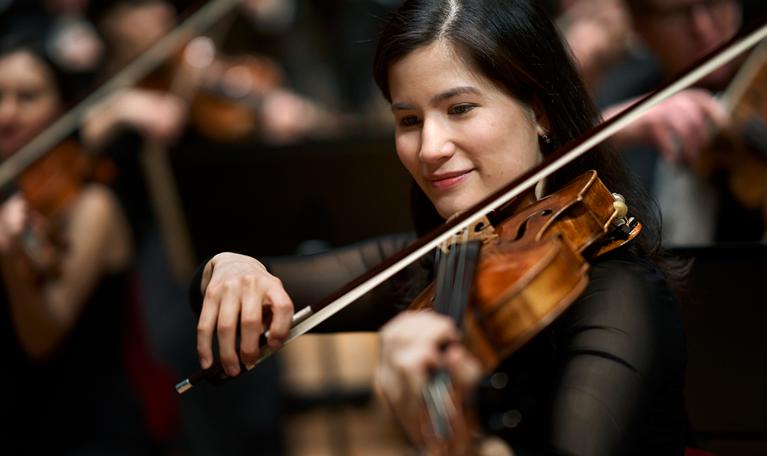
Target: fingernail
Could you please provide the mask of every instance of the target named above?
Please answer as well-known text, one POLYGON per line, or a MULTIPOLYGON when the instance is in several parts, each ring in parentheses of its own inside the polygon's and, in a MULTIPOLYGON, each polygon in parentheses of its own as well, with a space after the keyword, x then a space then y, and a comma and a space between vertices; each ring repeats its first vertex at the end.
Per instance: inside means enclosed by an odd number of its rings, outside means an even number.
POLYGON ((207 369, 211 366, 211 362, 210 359, 206 357, 201 360, 201 366, 203 369, 207 369))

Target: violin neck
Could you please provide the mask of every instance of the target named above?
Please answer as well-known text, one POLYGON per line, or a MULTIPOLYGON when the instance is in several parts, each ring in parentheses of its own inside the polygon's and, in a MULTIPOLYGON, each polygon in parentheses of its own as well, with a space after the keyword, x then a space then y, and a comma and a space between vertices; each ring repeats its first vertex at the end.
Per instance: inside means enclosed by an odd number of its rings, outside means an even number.
POLYGON ((437 312, 449 316, 455 321, 457 326, 461 327, 463 314, 469 301, 481 245, 481 241, 473 240, 454 244, 447 249, 447 253, 441 249, 436 250, 437 259, 435 263, 436 271, 435 290, 433 307, 437 312))

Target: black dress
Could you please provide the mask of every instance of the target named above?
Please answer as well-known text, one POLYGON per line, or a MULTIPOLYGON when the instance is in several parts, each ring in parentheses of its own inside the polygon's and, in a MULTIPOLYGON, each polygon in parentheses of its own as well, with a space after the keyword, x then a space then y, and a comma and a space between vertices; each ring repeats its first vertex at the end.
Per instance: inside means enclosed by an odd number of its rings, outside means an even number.
POLYGON ((0 381, 5 398, 2 409, 3 425, 0 432, 6 454, 117 455, 164 454, 166 442, 161 442, 150 427, 150 412, 173 406, 167 401, 176 399, 169 394, 153 395, 149 404, 131 365, 146 370, 141 373, 152 389, 156 386, 163 392, 169 390, 170 378, 153 376, 155 365, 144 364, 146 346, 140 335, 131 330, 134 293, 129 272, 106 276, 100 281, 71 331, 54 354, 44 361, 35 361, 28 358, 16 339, 5 294, 0 286, 0 319, 4 372, 0 381), (164 385, 153 382, 165 381, 164 385))
MULTIPOLYGON (((686 349, 680 310, 662 275, 652 263, 625 248, 601 257, 592 263, 587 289, 556 321, 503 363, 498 370, 484 378, 476 394, 478 411, 487 430, 504 438, 518 455, 536 454, 591 455, 683 455, 687 424, 683 395, 686 349)), ((377 239, 318 255, 272 259, 266 262, 271 272, 280 278, 298 309, 320 299, 405 246, 413 237, 403 235, 377 239)), ((320 329, 327 331, 375 330, 405 306, 414 283, 424 283, 428 276, 417 264, 405 270, 323 324, 320 329)), ((191 286, 191 305, 199 312, 201 266, 191 286)))

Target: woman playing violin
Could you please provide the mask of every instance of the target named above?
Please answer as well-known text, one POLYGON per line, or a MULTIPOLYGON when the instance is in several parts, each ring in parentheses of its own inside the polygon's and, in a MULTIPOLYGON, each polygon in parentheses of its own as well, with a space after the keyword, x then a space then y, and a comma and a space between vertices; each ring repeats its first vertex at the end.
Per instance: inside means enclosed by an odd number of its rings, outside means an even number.
MULTIPOLYGON (((3 408, 5 449, 11 453, 20 454, 147 454, 157 443, 150 434, 138 391, 125 367, 127 339, 130 313, 129 271, 132 264, 133 247, 129 228, 121 207, 112 192, 103 185, 83 182, 79 192, 55 214, 44 217, 33 208, 22 191, 11 196, 0 204, 0 274, 2 282, 0 303, 4 361, 3 390, 7 392, 3 408), (44 257, 46 264, 36 263, 36 252, 47 248, 55 254, 44 257)), ((60 74, 47 57, 39 38, 44 33, 30 22, 21 27, 6 27, 0 41, 0 156, 8 158, 59 115, 65 103, 60 74)), ((134 367, 148 368, 141 365, 143 340, 131 339, 134 367)), ((161 421, 155 421, 152 431, 169 432, 161 421)), ((35 171, 34 165, 22 177, 35 171)))
MULTIPOLYGON (((682 391, 685 359, 684 337, 678 307, 663 272, 656 265, 659 225, 609 147, 598 147, 537 185, 537 198, 556 191, 573 178, 593 168, 608 188, 624 195, 632 213, 645 224, 641 235, 627 246, 593 261, 586 290, 560 317, 488 375, 483 375, 478 360, 466 349, 454 321, 430 311, 403 311, 381 328, 381 355, 375 384, 416 445, 425 448, 433 436, 419 424, 424 408, 422 393, 430 372, 440 367, 450 372, 455 388, 479 399, 475 404, 484 432, 500 435, 516 454, 683 454, 685 419, 682 391)), ((417 185, 413 203, 416 225, 421 233, 464 211, 520 175, 558 147, 582 135, 600 120, 557 32, 536 2, 525 0, 415 0, 406 2, 384 27, 375 57, 375 78, 394 115, 396 152, 417 185)), ((206 262, 200 270, 200 281, 192 283, 193 298, 202 302, 198 331, 198 353, 204 369, 214 361, 210 343, 216 335, 222 365, 230 377, 240 373, 240 362, 252 365, 258 354, 258 336, 268 328, 268 346, 277 348, 287 335, 292 314, 339 283, 345 283, 407 241, 389 238, 317 256, 274 260, 264 264, 246 256, 223 252, 206 262), (271 320, 261 317, 268 309, 271 320)), ((380 326, 397 311, 403 293, 397 284, 379 288, 337 321, 333 329, 366 329, 380 326)), ((423 287, 415 267, 407 271, 405 279, 423 287)))

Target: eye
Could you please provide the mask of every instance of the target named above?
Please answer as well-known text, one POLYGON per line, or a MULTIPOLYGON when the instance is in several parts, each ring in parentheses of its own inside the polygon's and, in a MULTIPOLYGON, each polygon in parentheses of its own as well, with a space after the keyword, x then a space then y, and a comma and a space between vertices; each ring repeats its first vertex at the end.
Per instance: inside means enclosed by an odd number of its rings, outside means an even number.
POLYGON ((405 116, 400 119, 399 124, 404 127, 409 127, 417 125, 420 121, 417 116, 405 116))
POLYGON ((20 101, 25 102, 32 102, 39 98, 41 94, 41 92, 37 90, 24 90, 18 92, 18 96, 20 101))
POLYGON ((477 106, 473 104, 463 103, 465 104, 452 105, 448 111, 449 115, 460 115, 468 113, 477 106))

